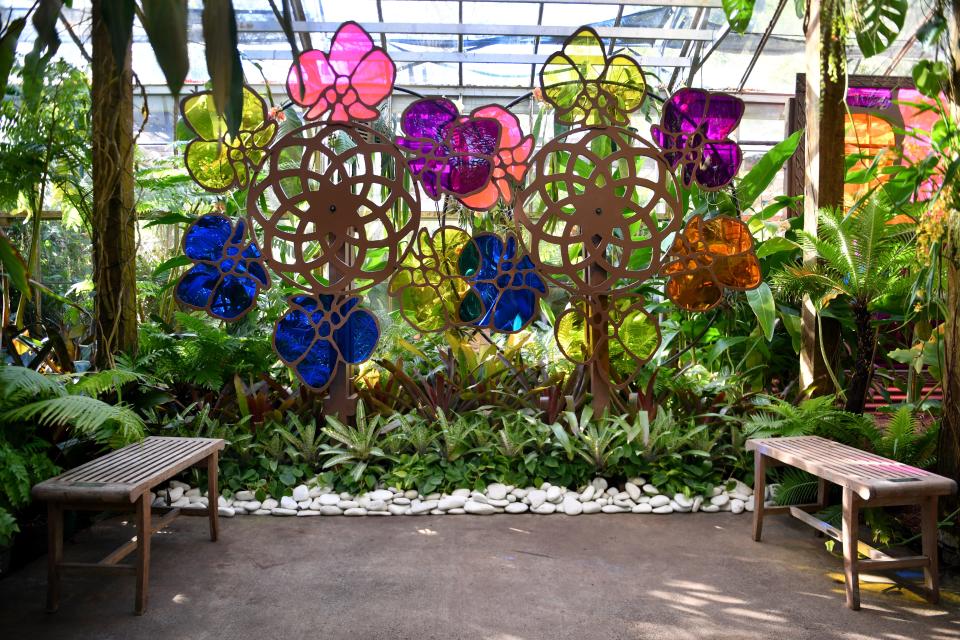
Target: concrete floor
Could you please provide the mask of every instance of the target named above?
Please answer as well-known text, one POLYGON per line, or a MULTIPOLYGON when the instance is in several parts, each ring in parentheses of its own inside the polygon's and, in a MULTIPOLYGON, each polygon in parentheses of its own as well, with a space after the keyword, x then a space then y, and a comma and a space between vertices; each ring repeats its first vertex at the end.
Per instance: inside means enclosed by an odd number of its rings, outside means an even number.
MULTIPOLYGON (((840 566, 807 527, 783 518, 771 518, 766 525, 764 545, 751 542, 749 516, 697 514, 680 516, 469 516, 365 518, 281 518, 251 517, 223 519, 220 543, 207 540, 205 518, 183 518, 154 536, 150 607, 145 617, 132 616, 133 580, 128 577, 66 577, 60 612, 44 614, 45 557, 0 582, 0 637, 6 640, 54 638, 61 639, 133 640, 138 638, 264 640, 277 638, 424 639, 481 638, 490 640, 583 638, 693 639, 960 640, 960 599, 955 581, 948 581, 943 606, 928 606, 910 593, 864 583, 862 612, 851 612, 843 606, 840 566)), ((69 560, 95 560, 132 534, 129 522, 116 517, 83 532, 65 546, 69 560)))

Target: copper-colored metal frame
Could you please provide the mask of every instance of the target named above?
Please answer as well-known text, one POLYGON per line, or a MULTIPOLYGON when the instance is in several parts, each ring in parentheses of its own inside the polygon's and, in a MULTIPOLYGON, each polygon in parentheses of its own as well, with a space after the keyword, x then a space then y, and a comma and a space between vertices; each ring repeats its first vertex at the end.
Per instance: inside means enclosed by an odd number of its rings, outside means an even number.
POLYGON ((276 142, 260 165, 248 191, 247 214, 251 226, 263 235, 262 245, 265 262, 286 282, 314 293, 355 293, 369 288, 387 279, 402 261, 410 246, 405 240, 413 236, 419 227, 421 205, 418 189, 404 190, 404 174, 409 175, 403 155, 396 145, 381 140, 373 130, 362 125, 321 122, 312 122, 292 131, 276 142), (353 194, 352 185, 361 182, 351 175, 346 163, 357 156, 363 158, 367 170, 366 177, 391 187, 389 200, 379 204, 353 194), (373 158, 377 154, 392 157, 396 162, 396 174, 391 180, 372 174, 373 158), (363 260, 369 250, 387 248, 387 261, 374 273, 363 271, 363 260), (304 148, 300 164, 297 168, 280 168, 280 155, 295 145, 304 148), (274 238, 289 242, 296 254, 293 263, 282 262, 274 257, 274 238), (411 215, 400 229, 396 229, 389 213, 398 200, 405 200, 411 215), (354 146, 338 154, 322 144, 332 134, 348 135, 354 146), (269 190, 281 200, 280 207, 267 216, 261 211, 260 199, 269 190), (368 222, 380 222, 387 231, 385 239, 373 240, 361 231, 368 222), (276 225, 287 213, 294 213, 300 219, 299 228, 293 233, 277 229, 276 225), (285 194, 281 182, 288 179, 298 180, 301 190, 293 201, 285 194), (303 244, 316 241, 321 250, 319 256, 307 262, 303 255, 303 244), (338 187, 351 184, 351 190, 338 188, 329 195, 322 190, 331 185, 338 187), (317 157, 321 157, 327 166, 316 169, 310 163, 317 157), (330 281, 324 283, 316 274, 325 270, 330 281), (305 237, 305 227, 309 224, 315 229, 309 238, 305 237), (306 210, 299 210, 294 203, 305 201, 306 210), (368 208, 370 213, 362 217, 360 208, 368 208))

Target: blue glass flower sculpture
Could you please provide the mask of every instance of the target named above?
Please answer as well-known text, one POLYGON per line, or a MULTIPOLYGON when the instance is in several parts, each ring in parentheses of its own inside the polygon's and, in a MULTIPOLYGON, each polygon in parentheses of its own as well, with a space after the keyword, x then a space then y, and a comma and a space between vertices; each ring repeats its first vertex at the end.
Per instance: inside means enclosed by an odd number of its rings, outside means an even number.
POLYGON ((471 326, 483 327, 505 333, 515 333, 526 327, 533 319, 541 296, 546 294, 546 284, 536 272, 534 264, 528 255, 520 253, 518 241, 513 234, 508 234, 505 240, 493 233, 479 233, 462 250, 458 263, 460 274, 470 283, 470 288, 461 300, 458 310, 459 320, 471 326))
POLYGON ((193 223, 185 234, 183 243, 185 255, 196 264, 182 276, 175 289, 175 298, 185 306, 205 311, 212 316, 224 320, 235 320, 251 309, 260 290, 269 288, 270 280, 264 266, 260 250, 254 242, 248 240, 245 221, 239 219, 235 226, 228 217, 218 214, 206 214, 193 223))
POLYGON ((292 368, 303 383, 317 391, 325 389, 332 379, 340 362, 357 365, 370 357, 379 339, 379 327, 375 317, 371 312, 358 306, 359 297, 322 295, 297 295, 288 299, 289 309, 278 321, 275 327, 273 341, 275 350, 286 365, 292 368))

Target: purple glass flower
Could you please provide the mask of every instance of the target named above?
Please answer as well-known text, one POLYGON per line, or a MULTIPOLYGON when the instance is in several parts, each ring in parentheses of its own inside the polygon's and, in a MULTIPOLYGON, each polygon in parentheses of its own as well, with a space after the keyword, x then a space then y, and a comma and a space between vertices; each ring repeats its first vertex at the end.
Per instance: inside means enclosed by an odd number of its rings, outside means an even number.
POLYGON ((451 101, 440 98, 429 98, 416 101, 406 108, 401 117, 401 126, 404 136, 397 139, 397 143, 413 155, 408 164, 411 171, 420 181, 427 194, 433 199, 438 199, 445 193, 459 199, 477 193, 486 187, 492 176, 494 157, 501 132, 501 123, 493 118, 460 117, 457 107, 451 101))
POLYGON ((705 190, 716 190, 728 184, 738 173, 742 160, 742 153, 737 143, 727 137, 737 127, 744 112, 744 105, 742 101, 728 94, 688 88, 675 92, 664 105, 660 125, 651 126, 651 135, 664 152, 663 156, 674 170, 681 162, 683 166, 682 177, 684 185, 688 187, 695 181, 705 190))

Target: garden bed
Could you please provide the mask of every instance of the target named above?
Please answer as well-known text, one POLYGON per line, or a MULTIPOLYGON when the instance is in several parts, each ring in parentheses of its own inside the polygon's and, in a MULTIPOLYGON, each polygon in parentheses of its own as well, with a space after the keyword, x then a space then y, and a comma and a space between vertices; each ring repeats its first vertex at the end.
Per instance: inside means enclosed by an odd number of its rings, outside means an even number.
MULTIPOLYGON (((358 495, 333 490, 316 482, 296 486, 290 494, 275 498, 250 491, 226 492, 218 498, 220 516, 260 515, 308 517, 313 516, 354 516, 479 515, 532 513, 541 515, 560 514, 564 515, 643 513, 661 514, 701 512, 738 514, 753 511, 755 502, 754 490, 741 481, 732 479, 722 486, 714 487, 710 495, 664 494, 643 478, 633 478, 618 487, 599 477, 576 490, 544 483, 539 487, 520 488, 499 483, 489 484, 484 491, 461 488, 448 493, 421 494, 416 490, 403 491, 396 488, 377 489, 358 495)), ((201 490, 179 481, 172 481, 169 486, 154 497, 154 507, 206 508, 208 500, 201 490)), ((776 494, 777 485, 768 485, 766 499, 776 494)))

